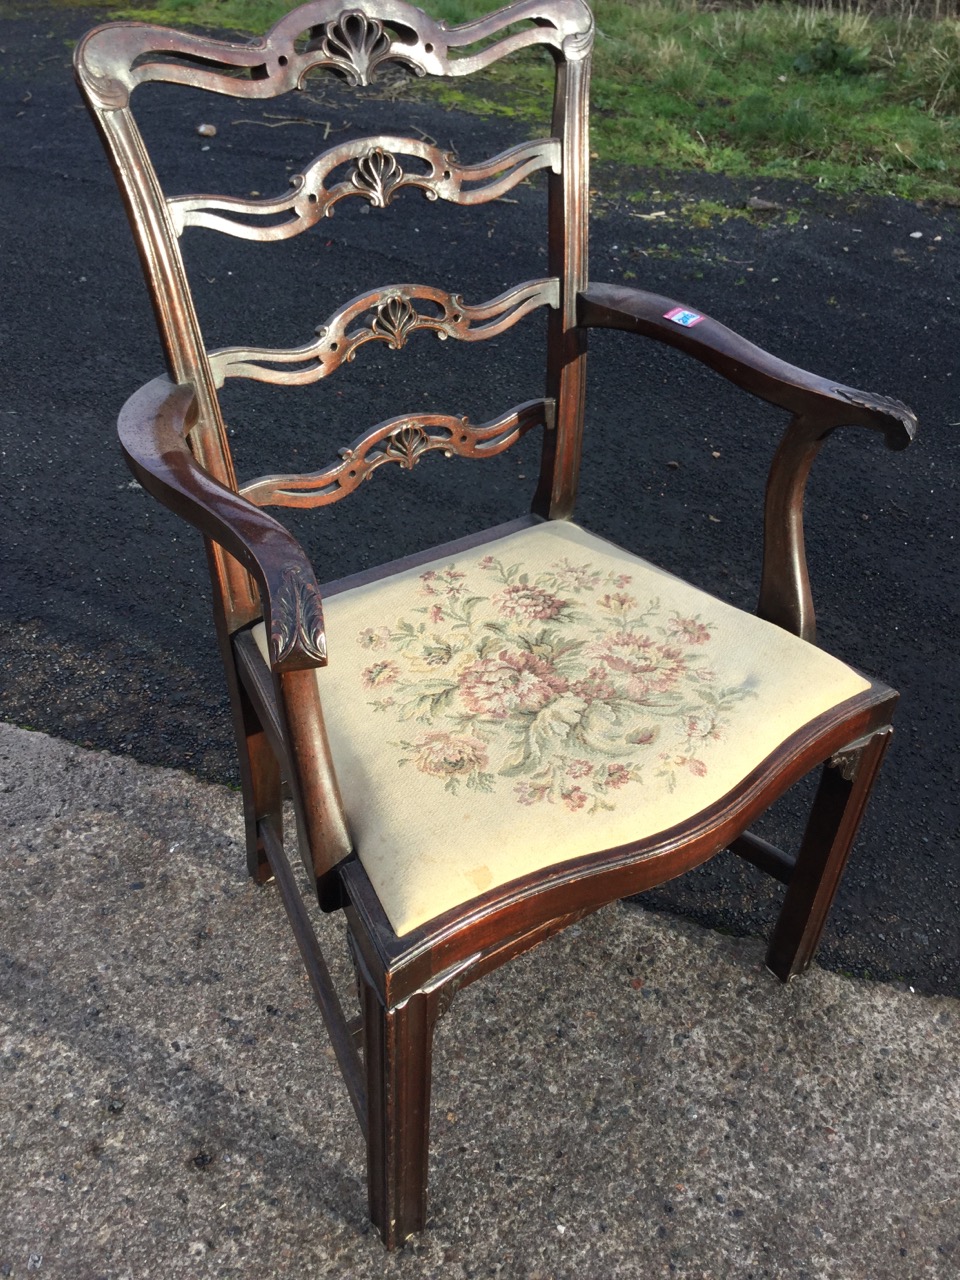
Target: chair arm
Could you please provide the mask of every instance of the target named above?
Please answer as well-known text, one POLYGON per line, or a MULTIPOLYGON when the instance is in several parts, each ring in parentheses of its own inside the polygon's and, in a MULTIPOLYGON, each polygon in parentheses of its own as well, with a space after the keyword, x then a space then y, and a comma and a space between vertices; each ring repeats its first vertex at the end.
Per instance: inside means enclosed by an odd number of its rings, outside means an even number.
POLYGON ((277 520, 209 475, 194 458, 184 437, 195 421, 196 401, 193 385, 175 385, 164 375, 147 384, 128 400, 120 414, 118 429, 122 450, 131 470, 145 490, 229 552, 252 573, 258 583, 265 612, 273 670, 279 672, 322 666, 327 662, 320 594, 310 560, 292 534, 277 520))
POLYGON ((859 391, 804 371, 773 356, 710 317, 667 298, 626 287, 591 283, 578 297, 578 325, 586 328, 605 327, 639 333, 690 354, 745 390, 810 422, 823 434, 841 425, 863 425, 882 431, 887 447, 896 450, 906 448, 915 436, 916 417, 907 406, 896 400, 859 391), (689 328, 667 317, 674 312, 700 317, 689 328))
POLYGON ((805 557, 803 530, 803 499, 810 468, 825 439, 836 427, 859 424, 882 432, 886 446, 897 451, 908 446, 916 433, 916 418, 910 408, 896 400, 862 392, 813 375, 774 357, 711 318, 664 297, 620 286, 591 283, 578 297, 578 324, 583 328, 606 327, 638 333, 674 347, 698 359, 741 388, 793 414, 771 464, 765 497, 763 566, 757 613, 762 617, 814 643, 816 623, 805 557), (672 312, 694 317, 691 325, 670 318, 672 312))

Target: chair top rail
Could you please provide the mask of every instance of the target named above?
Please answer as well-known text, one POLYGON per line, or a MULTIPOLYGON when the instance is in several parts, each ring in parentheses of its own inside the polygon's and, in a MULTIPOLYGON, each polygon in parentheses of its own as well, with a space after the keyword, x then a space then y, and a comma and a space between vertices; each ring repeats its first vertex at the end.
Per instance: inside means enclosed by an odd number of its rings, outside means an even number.
POLYGON ((593 43, 593 17, 584 0, 523 0, 484 18, 450 28, 403 0, 355 0, 345 7, 341 0, 312 0, 285 16, 261 38, 242 42, 227 41, 134 22, 109 23, 88 34, 78 47, 75 60, 78 74, 93 105, 102 112, 127 108, 132 90, 147 82, 175 83, 244 99, 268 99, 302 86, 307 74, 316 69, 329 69, 356 86, 371 84, 380 69, 391 64, 405 67, 417 75, 458 76, 472 74, 521 49, 541 45, 563 60, 576 62, 588 55, 593 43))

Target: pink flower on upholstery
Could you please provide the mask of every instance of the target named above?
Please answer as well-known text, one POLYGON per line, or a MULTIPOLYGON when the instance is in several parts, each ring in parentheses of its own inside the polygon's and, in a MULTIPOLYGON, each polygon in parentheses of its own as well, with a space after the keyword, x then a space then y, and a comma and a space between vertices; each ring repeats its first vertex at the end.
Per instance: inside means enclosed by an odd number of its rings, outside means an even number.
POLYGON ((494 567, 495 563, 494 557, 491 555, 486 555, 478 563, 478 567, 484 570, 488 570, 494 567))
POLYGON ((586 678, 576 682, 570 686, 571 692, 589 702, 608 699, 616 696, 615 686, 610 682, 607 671, 601 665, 591 669, 586 678))
POLYGON ((705 777, 708 771, 706 764, 701 760, 694 757, 678 756, 674 762, 677 767, 687 767, 696 777, 705 777))
POLYGON ((366 669, 363 673, 363 682, 366 688, 379 688, 394 683, 400 676, 400 670, 396 663, 386 660, 374 664, 366 669))
POLYGON ((601 607, 611 610, 624 612, 633 607, 637 604, 636 598, 628 595, 622 592, 618 592, 611 595, 609 593, 600 598, 597 603, 601 607))
POLYGON ((649 746, 659 737, 660 731, 659 726, 649 726, 628 735, 627 741, 632 745, 645 746, 649 746))
POLYGON ((631 583, 632 579, 632 575, 621 574, 614 577, 614 584, 618 589, 622 589, 631 583))
POLYGON ((429 619, 432 625, 437 625, 444 620, 444 616, 442 608, 438 605, 433 605, 429 611, 429 619))
POLYGON ((573 787, 572 789, 562 792, 562 798, 567 807, 573 811, 577 811, 586 805, 588 798, 585 792, 579 787, 573 787))
POLYGON ((380 649, 385 647, 390 637, 390 631, 386 626, 377 628, 368 628, 360 632, 356 641, 361 647, 371 649, 380 649))
POLYGON ((671 631, 688 644, 697 645, 705 644, 711 639, 709 627, 694 618, 682 618, 675 614, 668 624, 671 631))
POLYGON ((421 589, 426 595, 433 596, 440 594, 445 594, 452 597, 458 596, 463 590, 464 573, 451 567, 439 571, 429 570, 420 575, 421 589))
POLYGON ((520 584, 515 584, 505 588, 503 592, 493 598, 493 602, 497 605, 504 617, 531 620, 548 620, 558 616, 567 605, 566 601, 543 589, 520 584))
POLYGON ((628 682, 628 688, 635 697, 642 698, 650 694, 666 692, 679 682, 687 673, 686 664, 679 650, 663 645, 657 645, 653 651, 646 655, 646 659, 631 676, 628 682))
POLYGON ((502 650, 497 657, 481 659, 467 667, 460 675, 460 694, 470 712, 496 719, 505 719, 515 711, 538 711, 554 698, 567 690, 567 682, 550 664, 527 653, 502 650))
POLYGON ((718 740, 723 736, 720 724, 713 717, 702 719, 691 715, 687 720, 686 731, 688 739, 698 738, 702 740, 718 740))
POLYGON ((549 787, 545 785, 539 785, 528 782, 519 782, 514 789, 519 803, 529 806, 543 801, 549 795, 549 787))
POLYGON ((591 651, 612 669, 625 675, 630 696, 639 701, 650 694, 667 691, 687 673, 686 662, 680 650, 654 641, 649 637, 636 632, 620 631, 593 645, 591 651))
POLYGON ((655 641, 650 637, 639 632, 621 630, 606 635, 589 647, 589 652, 613 670, 633 672, 639 669, 638 662, 644 661, 644 655, 655 648, 655 641))
POLYGON ((572 761, 568 767, 567 771, 567 775, 572 778, 577 778, 589 776, 593 771, 593 766, 589 761, 578 759, 572 761))
POLYGON ((622 787, 630 781, 631 777, 630 769, 625 765, 621 763, 608 765, 607 776, 605 780, 608 787, 617 788, 622 787))
POLYGON ((414 758, 418 769, 430 775, 444 777, 458 776, 483 771, 489 762, 486 744, 474 735, 436 732, 426 735, 415 744, 416 754, 414 758))
POLYGON ((600 572, 592 569, 589 564, 578 566, 573 565, 565 559, 552 567, 554 580, 561 589, 586 590, 595 590, 600 584, 602 577, 600 572))

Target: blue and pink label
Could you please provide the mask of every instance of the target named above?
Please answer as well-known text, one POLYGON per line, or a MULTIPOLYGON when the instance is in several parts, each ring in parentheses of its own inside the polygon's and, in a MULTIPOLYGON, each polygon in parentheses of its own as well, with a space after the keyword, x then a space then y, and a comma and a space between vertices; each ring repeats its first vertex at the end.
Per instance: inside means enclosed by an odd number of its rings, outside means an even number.
POLYGON ((664 314, 664 318, 672 321, 684 327, 693 327, 706 318, 701 314, 691 310, 680 307, 677 307, 664 314))

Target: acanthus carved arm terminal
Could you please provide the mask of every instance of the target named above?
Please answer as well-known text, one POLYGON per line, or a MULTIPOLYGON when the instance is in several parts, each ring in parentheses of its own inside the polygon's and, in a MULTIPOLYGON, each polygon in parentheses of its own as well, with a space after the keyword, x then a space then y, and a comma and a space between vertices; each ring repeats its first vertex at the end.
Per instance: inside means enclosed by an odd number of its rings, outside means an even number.
POLYGON ((260 588, 269 638, 273 671, 281 672, 321 666, 327 662, 320 593, 311 563, 298 542, 282 524, 247 499, 216 481, 195 461, 185 437, 190 430, 195 409, 195 391, 191 385, 175 385, 164 375, 143 386, 123 407, 118 425, 122 450, 136 478, 150 494, 224 548, 254 575, 260 588))

